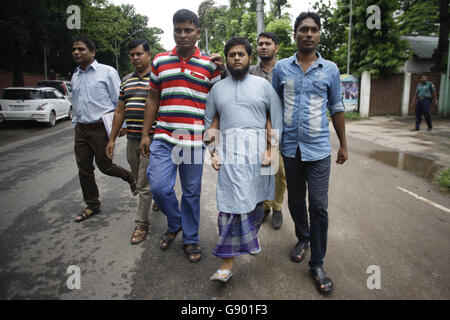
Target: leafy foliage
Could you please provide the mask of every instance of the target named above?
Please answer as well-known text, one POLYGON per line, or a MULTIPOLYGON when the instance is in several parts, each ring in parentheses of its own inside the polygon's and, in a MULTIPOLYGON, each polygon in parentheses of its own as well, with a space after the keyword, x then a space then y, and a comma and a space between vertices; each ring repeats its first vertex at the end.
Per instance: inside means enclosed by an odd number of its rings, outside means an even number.
MULTIPOLYGON (((224 46, 227 40, 233 36, 239 36, 248 38, 253 48, 253 63, 257 61, 256 47, 257 33, 256 0, 230 0, 230 6, 217 6, 215 0, 205 0, 200 5, 198 11, 199 18, 202 30, 202 34, 199 43, 200 49, 206 51, 206 31, 208 34, 208 49, 209 53, 223 53, 224 46)), ((289 3, 285 0, 271 0, 271 4, 272 10, 266 14, 265 19, 266 30, 276 32, 280 40, 280 50, 278 56, 279 59, 291 56, 296 49, 292 43, 292 28, 290 19, 288 14, 282 14, 283 9, 289 7, 289 3)))
MULTIPOLYGON (((128 40, 139 37, 147 39, 151 46, 153 54, 163 51, 159 37, 162 32, 161 28, 147 28, 148 17, 136 13, 134 7, 130 5, 115 6, 104 0, 19 0, 2 3, 0 18, 1 25, 0 34, 1 43, 6 44, 0 54, 0 69, 15 72, 15 85, 23 84, 22 72, 26 72, 44 74, 44 47, 46 47, 49 74, 56 73, 69 79, 76 66, 71 57, 72 39, 77 35, 82 34, 91 38, 96 44, 97 48, 96 57, 99 62, 115 66, 115 42, 119 43, 131 35, 128 40), (68 18, 67 9, 70 5, 78 5, 81 10, 81 30, 69 30, 66 24, 68 18)), ((120 47, 119 58, 119 68, 122 75, 129 73, 132 69, 127 56, 126 42, 120 47)))

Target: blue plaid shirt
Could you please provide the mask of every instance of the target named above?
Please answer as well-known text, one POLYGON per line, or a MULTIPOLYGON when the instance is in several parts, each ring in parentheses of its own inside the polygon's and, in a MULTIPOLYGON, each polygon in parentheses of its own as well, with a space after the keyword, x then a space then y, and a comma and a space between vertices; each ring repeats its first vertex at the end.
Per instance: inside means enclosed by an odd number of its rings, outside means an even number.
POLYGON ((276 63, 273 72, 272 85, 280 97, 283 103, 283 134, 280 148, 283 155, 290 158, 295 158, 297 147, 300 148, 302 161, 316 161, 328 157, 331 153, 331 144, 329 140, 330 135, 327 114, 327 108, 331 115, 345 110, 341 97, 340 78, 340 73, 335 63, 324 59, 317 53, 318 58, 305 74, 297 61, 297 54, 289 58, 284 59, 276 63))

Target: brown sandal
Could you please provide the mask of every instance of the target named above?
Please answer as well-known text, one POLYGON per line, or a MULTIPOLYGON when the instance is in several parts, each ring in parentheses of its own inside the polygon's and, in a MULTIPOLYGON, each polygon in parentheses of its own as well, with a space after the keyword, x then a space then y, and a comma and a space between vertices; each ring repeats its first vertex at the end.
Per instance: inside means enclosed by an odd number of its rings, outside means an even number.
POLYGON ((101 212, 101 210, 99 209, 92 209, 88 207, 86 207, 82 213, 78 214, 74 220, 77 223, 88 219, 94 215, 101 212), (86 210, 90 210, 90 212, 88 211, 86 210))
POLYGON ((135 196, 139 193, 136 182, 134 181, 130 183, 129 183, 131 191, 133 196, 135 196))
POLYGON ((148 233, 148 228, 138 227, 136 227, 134 231, 133 235, 130 241, 132 245, 133 244, 138 244, 145 240, 146 237, 148 233))

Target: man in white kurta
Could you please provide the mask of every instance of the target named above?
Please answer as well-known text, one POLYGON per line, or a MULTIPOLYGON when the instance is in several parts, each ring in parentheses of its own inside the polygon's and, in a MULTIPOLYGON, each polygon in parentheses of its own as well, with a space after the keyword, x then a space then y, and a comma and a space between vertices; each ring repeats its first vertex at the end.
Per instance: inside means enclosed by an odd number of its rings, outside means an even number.
POLYGON ((210 90, 207 100, 205 118, 205 127, 209 128, 217 114, 220 120, 220 133, 216 155, 220 160, 217 188, 217 207, 219 211, 219 233, 220 237, 213 254, 225 260, 222 266, 211 279, 225 281, 230 277, 234 261, 234 257, 240 254, 251 253, 259 249, 259 242, 256 236, 261 221, 255 217, 257 211, 262 214, 262 201, 274 199, 274 166, 268 168, 262 164, 263 155, 270 146, 267 142, 266 125, 269 119, 273 130, 279 138, 282 125, 282 116, 281 101, 273 88, 268 81, 262 78, 247 74, 251 55, 251 48, 246 39, 234 37, 227 42, 225 49, 227 61, 227 66, 232 76, 220 81, 210 90))

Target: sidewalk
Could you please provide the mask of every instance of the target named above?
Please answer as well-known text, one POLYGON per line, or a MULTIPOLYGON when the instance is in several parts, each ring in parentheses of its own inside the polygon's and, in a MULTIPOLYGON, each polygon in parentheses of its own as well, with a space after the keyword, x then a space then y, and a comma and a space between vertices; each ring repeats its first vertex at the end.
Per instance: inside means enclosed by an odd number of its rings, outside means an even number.
POLYGON ((433 131, 428 133, 426 124, 423 120, 421 126, 421 131, 410 131, 415 126, 415 117, 409 117, 403 118, 399 116, 377 116, 367 119, 346 121, 346 131, 347 135, 371 142, 405 153, 432 160, 437 164, 444 167, 450 167, 450 119, 436 118, 432 119, 433 125, 433 131))

